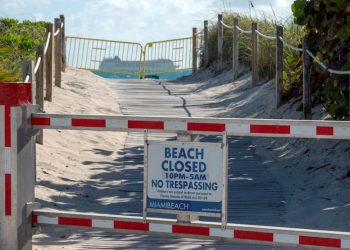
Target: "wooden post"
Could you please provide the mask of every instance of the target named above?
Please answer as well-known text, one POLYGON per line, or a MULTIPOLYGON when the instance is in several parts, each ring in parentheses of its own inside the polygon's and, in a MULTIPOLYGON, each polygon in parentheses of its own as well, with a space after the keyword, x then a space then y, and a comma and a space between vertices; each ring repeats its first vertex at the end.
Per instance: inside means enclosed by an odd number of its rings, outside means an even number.
POLYGON ((276 108, 278 108, 282 105, 283 87, 283 43, 280 39, 281 36, 283 39, 283 27, 281 26, 276 26, 276 76, 275 82, 276 86, 276 108))
POLYGON ((239 68, 239 32, 237 28, 239 21, 237 18, 235 18, 233 24, 233 78, 234 82, 237 78, 238 80, 239 68))
POLYGON ((310 57, 307 53, 306 51, 308 48, 308 41, 306 37, 304 37, 303 42, 303 115, 304 119, 310 120, 312 118, 311 107, 311 78, 310 80, 311 66, 310 57))
POLYGON ((217 66, 217 71, 222 71, 223 67, 223 27, 222 23, 221 23, 223 19, 223 15, 221 14, 219 14, 218 17, 217 29, 218 33, 218 56, 217 61, 218 59, 217 66))
MULTIPOLYGON (((40 106, 41 110, 44 110, 44 69, 45 61, 44 50, 44 46, 40 45, 37 50, 37 58, 41 57, 41 62, 36 73, 36 104, 40 106)), ((41 130, 39 134, 37 136, 37 143, 41 144, 42 146, 43 142, 43 130, 41 130)))
POLYGON ((192 44, 192 74, 195 74, 197 71, 197 28, 193 27, 192 32, 192 39, 193 43, 192 44))
MULTIPOLYGON (((55 86, 62 88, 61 87, 61 80, 62 58, 61 53, 62 55, 61 42, 61 35, 59 34, 54 38, 55 44, 54 54, 55 60, 55 86)), ((55 18, 55 33, 59 28, 60 30, 61 33, 61 22, 59 18, 55 18)))
POLYGON ((49 23, 47 29, 47 35, 50 31, 50 39, 48 47, 46 54, 46 97, 45 99, 51 102, 52 102, 53 81, 53 44, 54 32, 54 28, 52 23, 49 23))
POLYGON ((203 68, 204 68, 208 67, 209 63, 209 35, 208 26, 208 22, 206 19, 204 22, 204 53, 203 51, 204 63, 203 68))
POLYGON ((66 52, 65 35, 65 29, 66 25, 65 21, 65 17, 64 15, 60 15, 61 26, 63 23, 63 27, 61 29, 61 47, 62 53, 61 51, 62 61, 62 72, 65 72, 66 68, 66 52))
POLYGON ((29 81, 32 85, 32 104, 36 104, 36 83, 35 79, 34 68, 35 66, 33 61, 31 60, 26 60, 28 61, 24 61, 22 65, 22 77, 24 82, 28 74, 29 78, 29 81))
POLYGON ((251 63, 252 71, 252 87, 255 87, 258 83, 259 79, 258 74, 258 35, 256 32, 256 31, 258 28, 258 24, 254 22, 253 24, 252 22, 252 59, 251 63))

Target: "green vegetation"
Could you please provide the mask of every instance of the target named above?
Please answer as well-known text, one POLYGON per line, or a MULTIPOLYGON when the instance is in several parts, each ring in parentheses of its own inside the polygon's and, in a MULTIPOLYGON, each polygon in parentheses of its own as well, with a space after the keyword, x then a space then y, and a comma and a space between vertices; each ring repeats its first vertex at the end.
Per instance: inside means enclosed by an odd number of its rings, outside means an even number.
MULTIPOLYGON (((302 84, 302 59, 301 54, 285 47, 284 50, 284 99, 288 99, 292 96, 296 96, 301 94, 302 84)), ((272 36, 276 35, 276 22, 271 18, 265 16, 255 19, 248 16, 230 12, 223 13, 223 22, 231 26, 233 23, 233 19, 236 18, 239 20, 239 27, 245 30, 251 30, 251 26, 252 22, 257 22, 259 31, 267 35, 272 36)), ((275 74, 275 41, 259 38, 259 77, 264 80, 268 80, 273 78, 275 74)), ((280 25, 284 26, 284 39, 295 46, 301 46, 302 38, 304 34, 302 27, 293 23, 293 20, 287 20, 280 25)), ((241 34, 239 41, 239 62, 243 65, 250 66, 251 58, 252 39, 250 34, 241 34)), ((210 64, 216 60, 217 52, 217 27, 215 22, 209 29, 209 58, 210 64)), ((224 60, 228 66, 232 66, 232 31, 224 27, 224 60)))
POLYGON ((40 44, 44 42, 45 37, 45 28, 47 24, 44 22, 36 22, 26 21, 20 22, 15 19, 4 18, 0 20, 0 82, 7 81, 21 81, 22 76, 21 67, 23 61, 28 59, 35 60, 36 49, 40 44))
MULTIPOLYGON (((319 60, 332 69, 350 71, 350 4, 349 0, 295 0, 292 6, 295 23, 304 27, 304 28, 311 52, 316 55, 319 60)), ((320 97, 320 102, 324 105, 330 115, 336 119, 344 119, 349 117, 349 75, 340 76, 331 74, 314 63, 312 73, 312 77, 313 91, 316 97, 320 97)))

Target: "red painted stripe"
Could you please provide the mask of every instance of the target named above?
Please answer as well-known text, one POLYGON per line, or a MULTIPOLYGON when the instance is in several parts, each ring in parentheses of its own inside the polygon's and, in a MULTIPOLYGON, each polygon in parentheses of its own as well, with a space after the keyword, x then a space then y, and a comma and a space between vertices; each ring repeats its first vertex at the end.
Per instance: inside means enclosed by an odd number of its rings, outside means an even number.
POLYGON ((215 132, 224 132, 226 129, 226 125, 224 124, 205 123, 199 123, 189 122, 187 125, 187 130, 190 131, 198 131, 215 132))
POLYGON ((304 245, 315 246, 330 247, 341 248, 341 241, 340 239, 328 238, 315 237, 305 236, 300 236, 299 239, 299 244, 304 245))
POLYGON ((172 225, 172 232, 178 234, 187 234, 194 235, 209 236, 210 232, 209 228, 207 227, 190 226, 178 225, 172 225))
POLYGON ((33 214, 32 215, 32 225, 34 225, 38 223, 38 216, 33 214))
POLYGON ((31 124, 34 126, 49 126, 51 125, 51 121, 50 118, 32 117, 31 120, 31 124))
POLYGON ((5 174, 5 216, 11 216, 12 212, 12 185, 11 174, 5 174))
POLYGON ((58 223, 59 225, 74 226, 91 227, 92 227, 92 219, 86 218, 80 218, 62 217, 58 217, 58 223))
POLYGON ((317 126, 316 129, 316 135, 318 135, 333 136, 334 134, 334 128, 332 127, 321 126, 317 126))
POLYGON ((273 240, 273 233, 260 232, 256 232, 239 230, 234 230, 234 238, 239 239, 249 240, 266 241, 272 242, 273 240))
POLYGON ((290 134, 290 125, 261 125, 251 124, 250 127, 250 133, 263 134, 290 134))
POLYGON ((132 230, 145 231, 149 231, 149 223, 135 222, 116 221, 115 221, 114 222, 114 228, 117 229, 132 230))
POLYGON ((71 122, 73 127, 88 127, 105 128, 106 126, 106 120, 104 119, 75 119, 73 117, 71 122))
POLYGON ((5 147, 11 147, 11 107, 7 105, 5 107, 4 119, 5 127, 4 125, 5 143, 5 147))
POLYGON ((128 123, 128 128, 131 129, 148 129, 163 130, 164 128, 164 122, 162 121, 143 121, 133 120, 129 120, 128 123))

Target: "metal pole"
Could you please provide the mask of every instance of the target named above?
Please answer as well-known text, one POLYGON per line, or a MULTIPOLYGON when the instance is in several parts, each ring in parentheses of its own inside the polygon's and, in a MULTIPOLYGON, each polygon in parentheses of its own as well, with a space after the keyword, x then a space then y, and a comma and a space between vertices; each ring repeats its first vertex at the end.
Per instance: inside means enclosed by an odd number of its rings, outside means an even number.
POLYGON ((0 197, 0 249, 13 250, 32 250, 32 226, 31 211, 32 207, 27 203, 34 203, 35 165, 35 143, 34 138, 31 133, 31 128, 27 121, 30 120, 32 112, 37 112, 36 106, 22 106, 18 107, 0 106, 0 116, 5 119, 0 120, 0 181, 1 188, 0 197))

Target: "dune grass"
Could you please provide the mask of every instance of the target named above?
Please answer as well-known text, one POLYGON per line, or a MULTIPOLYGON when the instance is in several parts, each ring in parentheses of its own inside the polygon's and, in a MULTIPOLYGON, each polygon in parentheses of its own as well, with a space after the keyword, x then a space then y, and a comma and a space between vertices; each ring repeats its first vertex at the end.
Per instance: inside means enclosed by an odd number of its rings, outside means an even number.
MULTIPOLYGON (((304 33, 301 26, 293 24, 293 20, 289 19, 278 23, 272 18, 262 14, 259 18, 251 18, 250 16, 232 12, 223 12, 223 22, 232 26, 234 17, 239 20, 239 27, 245 30, 251 30, 252 22, 257 22, 259 31, 266 35, 275 36, 276 32, 276 24, 284 26, 284 39, 295 46, 301 46, 302 40, 304 33)), ((302 71, 301 64, 301 54, 284 47, 284 90, 287 95, 297 95, 300 91, 302 71)), ((273 40, 268 40, 259 36, 258 42, 259 58, 259 76, 262 81, 272 79, 275 75, 275 58, 276 42, 273 40)), ((248 34, 240 34, 239 45, 239 60, 240 64, 250 67, 252 51, 252 36, 248 34)), ((209 62, 214 64, 217 59, 217 22, 212 22, 209 28, 209 62)), ((232 30, 224 28, 223 59, 228 69, 232 66, 232 30)))

